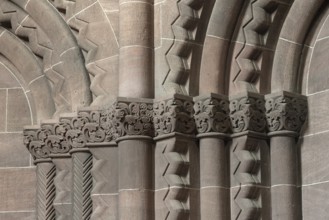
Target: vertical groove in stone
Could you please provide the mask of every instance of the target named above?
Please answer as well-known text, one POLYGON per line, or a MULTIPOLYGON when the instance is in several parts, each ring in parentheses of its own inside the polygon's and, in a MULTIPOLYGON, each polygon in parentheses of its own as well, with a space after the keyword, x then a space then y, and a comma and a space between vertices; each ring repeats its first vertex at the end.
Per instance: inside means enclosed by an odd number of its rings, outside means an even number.
POLYGON ((72 218, 72 162, 71 158, 66 158, 64 159, 60 159, 57 163, 57 159, 53 159, 56 166, 57 172, 54 182, 56 189, 56 196, 54 202, 54 206, 56 211, 56 215, 58 220, 71 220, 72 218))
POLYGON ((38 163, 37 166, 37 219, 40 220, 55 220, 55 211, 53 202, 54 202, 56 191, 54 183, 54 179, 56 174, 56 169, 53 163, 51 162, 45 162, 41 163, 38 163))
POLYGON ((93 159, 92 155, 88 152, 76 152, 72 154, 73 160, 73 220, 89 220, 91 216, 92 212, 92 207, 91 192, 93 183, 92 180, 91 171, 93 163, 93 159))
POLYGON ((231 208, 235 211, 232 214, 232 218, 241 220, 256 219, 254 220, 260 219, 261 215, 261 196, 260 191, 258 186, 261 182, 261 178, 260 155, 260 147, 256 140, 252 140, 245 136, 246 139, 242 141, 237 141, 233 140, 232 159, 232 164, 233 176, 237 183, 236 192, 233 192, 233 197, 234 201, 232 201, 234 208, 231 208))

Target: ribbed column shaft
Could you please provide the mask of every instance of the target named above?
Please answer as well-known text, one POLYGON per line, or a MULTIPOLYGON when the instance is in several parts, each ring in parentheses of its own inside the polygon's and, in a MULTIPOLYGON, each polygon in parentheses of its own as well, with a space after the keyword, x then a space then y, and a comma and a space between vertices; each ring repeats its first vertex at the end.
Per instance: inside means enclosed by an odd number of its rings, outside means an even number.
POLYGON ((55 215, 54 201, 56 193, 55 185, 54 184, 54 180, 56 173, 56 168, 54 164, 50 161, 44 160, 44 161, 36 163, 37 169, 37 205, 36 203, 37 220, 55 220, 55 219, 56 213, 55 215))
POLYGON ((73 201, 72 205, 73 207, 72 220, 89 220, 91 216, 92 212, 92 206, 93 208, 91 197, 91 192, 93 184, 91 173, 91 171, 93 164, 93 157, 89 151, 85 150, 86 151, 78 151, 72 152, 73 168, 73 201))
POLYGON ((120 0, 120 38, 119 83, 119 96, 125 97, 144 98, 152 98, 154 91, 153 80, 154 76, 153 52, 154 48, 153 35, 153 0, 120 0))

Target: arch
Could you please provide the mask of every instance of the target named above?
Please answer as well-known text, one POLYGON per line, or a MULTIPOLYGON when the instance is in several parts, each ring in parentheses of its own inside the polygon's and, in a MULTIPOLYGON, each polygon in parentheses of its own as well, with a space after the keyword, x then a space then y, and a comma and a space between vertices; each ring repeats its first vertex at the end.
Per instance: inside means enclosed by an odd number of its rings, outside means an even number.
POLYGON ((9 72, 11 72, 20 84, 24 91, 27 98, 30 102, 30 107, 32 112, 33 118, 32 122, 36 123, 41 120, 51 118, 55 111, 55 106, 51 94, 50 87, 40 66, 33 53, 29 50, 27 46, 22 43, 15 35, 0 26, 0 52, 3 56, 3 61, 1 62, 9 72))
POLYGON ((322 4, 328 4, 323 0, 319 0, 313 1, 303 0, 301 1, 295 1, 290 10, 280 33, 278 44, 277 44, 273 61, 273 65, 271 77, 271 88, 272 92, 275 92, 283 90, 294 92, 300 92, 300 88, 299 72, 299 67, 304 45, 312 23, 316 18, 321 8, 325 6, 322 4))
POLYGON ((225 85, 227 56, 229 51, 230 44, 236 23, 239 17, 243 1, 237 0, 228 1, 224 0, 220 0, 215 2, 206 32, 206 36, 203 47, 201 62, 199 88, 199 94, 205 94, 211 92, 226 94, 227 88, 225 85))
POLYGON ((53 47, 49 48, 51 51, 47 58, 51 60, 51 65, 44 69, 48 77, 52 81, 53 92, 58 94, 54 98, 55 100, 62 99, 61 102, 66 104, 57 105, 57 115, 61 112, 76 111, 78 107, 90 105, 92 99, 89 87, 90 83, 89 76, 85 68, 82 54, 70 29, 55 8, 47 1, 7 1, 1 5, 2 10, 7 10, 12 13, 16 14, 16 16, 12 16, 11 21, 12 24, 17 22, 17 18, 24 16, 26 13, 29 22, 26 24, 22 24, 23 27, 30 27, 29 33, 25 33, 28 37, 30 41, 34 41, 38 43, 40 47, 48 47, 44 43, 48 41, 53 47), (43 36, 39 34, 43 32, 46 37, 42 42, 38 37, 43 36), (47 19, 45 19, 45 14, 40 12, 47 12, 47 19))

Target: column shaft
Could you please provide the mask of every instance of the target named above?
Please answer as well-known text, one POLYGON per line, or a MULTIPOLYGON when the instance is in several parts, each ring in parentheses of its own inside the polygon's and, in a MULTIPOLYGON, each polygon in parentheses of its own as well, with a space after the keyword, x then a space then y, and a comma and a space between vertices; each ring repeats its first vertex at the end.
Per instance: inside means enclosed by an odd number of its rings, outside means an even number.
POLYGON ((75 220, 89 220, 91 216, 92 212, 92 207, 91 192, 93 184, 91 173, 93 162, 93 157, 89 151, 85 149, 84 151, 83 149, 78 151, 72 152, 73 168, 73 205, 72 203, 73 208, 72 219, 75 220))
POLYGON ((129 139, 124 138, 118 141, 119 155, 118 159, 119 163, 119 220, 154 220, 154 209, 153 186, 153 148, 152 139, 148 137, 142 137, 137 138, 129 139))
POLYGON ((54 184, 54 180, 56 173, 56 168, 54 164, 50 161, 44 161, 37 164, 37 205, 36 211, 37 213, 37 220, 55 220, 55 214, 54 201, 56 193, 55 185, 54 184))
POLYGON ((218 137, 202 137, 200 140, 200 202, 201 220, 224 220, 229 219, 230 213, 230 208, 229 171, 229 156, 228 151, 226 148, 224 140, 218 137))
POLYGON ((120 0, 120 49, 119 72, 119 96, 125 97, 144 98, 152 98, 154 92, 153 79, 154 71, 153 52, 154 48, 153 44, 153 0, 120 0))

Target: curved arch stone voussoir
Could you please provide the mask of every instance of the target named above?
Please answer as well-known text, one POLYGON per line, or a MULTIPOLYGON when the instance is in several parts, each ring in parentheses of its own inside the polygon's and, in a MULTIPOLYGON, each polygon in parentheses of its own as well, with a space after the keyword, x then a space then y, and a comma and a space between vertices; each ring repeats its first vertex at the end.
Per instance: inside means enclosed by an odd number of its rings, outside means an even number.
POLYGON ((28 1, 10 0, 26 12, 40 27, 48 37, 52 44, 52 45, 56 45, 54 56, 52 57, 54 65, 56 64, 56 71, 64 77, 69 89, 69 94, 66 94, 70 105, 71 111, 76 111, 78 107, 87 106, 90 104, 92 99, 89 87, 90 85, 90 79, 84 64, 84 60, 82 54, 74 36, 69 27, 61 16, 51 4, 47 1, 32 0, 28 1), (47 12, 47 18, 46 20, 44 12, 47 12), (49 25, 50 22, 51 28, 49 25))
MULTIPOLYGON (((20 84, 25 91, 26 95, 29 91, 32 96, 28 96, 35 122, 45 119, 51 118, 55 112, 55 108, 53 100, 51 94, 49 85, 47 80, 46 80, 41 67, 40 66, 34 55, 22 41, 13 34, 0 26, 0 53, 13 65, 15 70, 9 70, 14 76, 20 84)), ((9 66, 6 68, 11 69, 9 66)))

